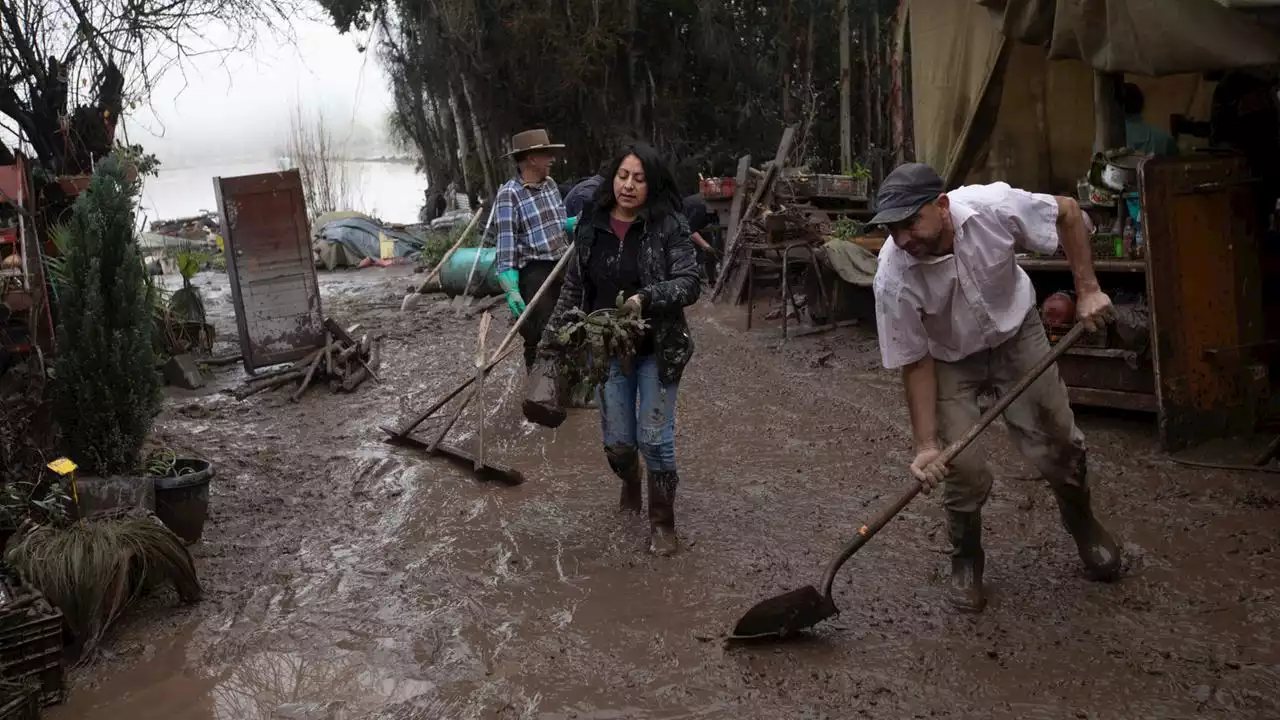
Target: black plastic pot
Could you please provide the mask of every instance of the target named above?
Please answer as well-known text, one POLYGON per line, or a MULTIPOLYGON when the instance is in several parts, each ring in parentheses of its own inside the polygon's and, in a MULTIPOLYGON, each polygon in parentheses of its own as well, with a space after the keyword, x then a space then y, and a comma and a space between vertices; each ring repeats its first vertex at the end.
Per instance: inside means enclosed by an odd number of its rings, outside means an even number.
POLYGON ((175 461, 175 475, 154 478, 156 514, 165 525, 188 544, 197 543, 201 538, 208 513, 209 497, 209 483, 215 474, 212 464, 208 460, 180 458, 175 461))

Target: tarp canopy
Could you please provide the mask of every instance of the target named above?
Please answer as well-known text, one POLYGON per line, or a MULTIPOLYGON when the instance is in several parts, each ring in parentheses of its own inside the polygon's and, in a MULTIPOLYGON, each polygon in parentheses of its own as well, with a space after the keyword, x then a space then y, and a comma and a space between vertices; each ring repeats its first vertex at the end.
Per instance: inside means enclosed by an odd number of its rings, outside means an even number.
POLYGON ((320 245, 321 259, 328 269, 340 266, 357 264, 363 258, 378 259, 382 258, 382 241, 384 237, 392 243, 392 255, 397 258, 416 256, 425 245, 425 240, 403 231, 389 228, 366 216, 355 215, 336 219, 322 218, 317 221, 315 236, 320 245))
POLYGON ((990 12, 1001 34, 1022 43, 1048 47, 1049 60, 1080 60, 1099 71, 1131 73, 1152 76, 1265 66, 1280 63, 1280 3, 1239 0, 971 0, 990 12))
MULTIPOLYGON (((1088 167, 1094 140, 1094 67, 1083 60, 1051 60, 1052 48, 1013 40, 1001 30, 1008 23, 1025 26, 1024 38, 1045 30, 1045 16, 1026 15, 1038 6, 1055 10, 1047 25, 1055 37, 1061 36, 1059 6, 1104 11, 1144 6, 1150 10, 1158 4, 1166 11, 1157 18, 1167 26, 1185 15, 1182 6, 1205 6, 1231 14, 1214 0, 1164 0, 1158 3, 1139 0, 1060 0, 1056 3, 1007 0, 993 13, 993 0, 910 0, 910 33, 914 136, 917 159, 935 167, 950 185, 998 180, 1033 190, 1069 193, 1088 167)), ((1125 79, 1141 87, 1146 97, 1145 121, 1168 130, 1171 113, 1204 119, 1208 118, 1213 86, 1199 71, 1158 77, 1130 74, 1125 79)), ((1269 50, 1280 54, 1280 41, 1269 50)), ((1102 32, 1103 37, 1117 37, 1116 32, 1102 32)))

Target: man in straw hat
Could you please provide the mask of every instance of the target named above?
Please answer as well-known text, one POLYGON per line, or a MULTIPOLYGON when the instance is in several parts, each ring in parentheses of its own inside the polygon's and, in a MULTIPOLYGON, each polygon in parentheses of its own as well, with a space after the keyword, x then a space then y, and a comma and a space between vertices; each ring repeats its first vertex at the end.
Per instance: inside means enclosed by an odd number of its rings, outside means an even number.
MULTIPOLYGON (((551 143, 546 130, 537 129, 518 133, 512 138, 510 156, 514 161, 516 174, 497 191, 493 213, 496 233, 496 272, 514 318, 526 312, 526 301, 537 293, 568 246, 564 205, 557 185, 549 173, 557 151, 566 146, 551 143)), ((526 371, 532 368, 540 338, 558 297, 561 281, 557 278, 542 300, 528 312, 532 313, 521 328, 526 371)))
MULTIPOLYGON (((938 174, 928 165, 908 162, 887 175, 879 190, 873 224, 887 227, 891 235, 880 253, 874 284, 879 341, 885 368, 901 370, 916 451, 910 470, 926 491, 945 480, 943 503, 947 511, 952 552, 951 604, 961 610, 980 612, 985 604, 980 512, 992 487, 993 476, 980 448, 972 445, 946 466, 938 462, 942 447, 959 439, 979 418, 978 394, 990 388, 1005 393, 1051 349, 1037 312, 1031 278, 1016 264, 1015 253, 1026 250, 1049 254, 1062 245, 1076 283, 1078 320, 1091 328, 1101 327, 1115 314, 1110 300, 1100 287, 1093 268, 1088 222, 1074 199, 1023 191, 1002 183, 966 186, 948 192, 938 174)), ((1091 578, 1113 580, 1120 570, 1120 548, 1095 517, 1091 506, 1084 437, 1075 424, 1066 388, 1055 368, 1051 368, 1007 408, 1003 416, 1018 450, 1036 466, 1055 494, 1063 521, 1091 578)))

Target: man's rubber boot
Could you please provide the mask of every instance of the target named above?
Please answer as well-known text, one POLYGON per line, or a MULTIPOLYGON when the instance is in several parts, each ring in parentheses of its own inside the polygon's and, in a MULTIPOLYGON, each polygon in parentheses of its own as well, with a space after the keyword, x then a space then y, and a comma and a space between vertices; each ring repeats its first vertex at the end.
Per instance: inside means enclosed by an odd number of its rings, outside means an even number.
POLYGON ((986 599, 982 583, 985 560, 984 552, 981 545, 981 512, 967 513, 948 511, 949 533, 952 546, 952 572, 947 598, 950 605, 957 610, 964 612, 981 612, 985 607, 986 599))
POLYGON ((675 528, 674 503, 675 492, 679 482, 678 472, 673 471, 668 472, 650 472, 648 476, 649 498, 650 538, 649 551, 659 556, 668 556, 678 552, 679 542, 675 528))
POLYGON ((637 450, 632 448, 618 451, 606 450, 609 463, 614 472, 622 481, 622 485, 618 511, 632 513, 637 515, 641 513, 643 505, 642 494, 642 468, 637 450))
POLYGON ((1096 519, 1091 508, 1090 492, 1086 486, 1062 484, 1053 487, 1060 511, 1062 522, 1075 542, 1079 556, 1090 578, 1096 581, 1109 582, 1118 578, 1121 566, 1121 552, 1113 537, 1096 519))

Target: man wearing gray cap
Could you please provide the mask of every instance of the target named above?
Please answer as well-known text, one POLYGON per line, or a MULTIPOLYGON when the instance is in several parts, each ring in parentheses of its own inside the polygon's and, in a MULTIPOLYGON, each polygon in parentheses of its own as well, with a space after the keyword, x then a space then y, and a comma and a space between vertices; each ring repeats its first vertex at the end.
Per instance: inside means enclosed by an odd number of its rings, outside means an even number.
MULTIPOLYGON (((1091 328, 1099 327, 1114 315, 1111 299, 1100 289, 1092 264, 1088 222, 1073 198, 1025 192, 1003 183, 967 186, 948 192, 938 174, 926 164, 910 163, 898 167, 881 183, 873 224, 885 226, 892 235, 881 251, 874 283, 879 339, 884 367, 902 371, 916 454, 910 468, 926 492, 942 481, 952 547, 952 578, 947 600, 958 609, 977 612, 985 607, 980 513, 992 486, 992 473, 978 444, 972 445, 946 466, 937 461, 941 448, 956 440, 981 417, 977 397, 984 390, 1006 391, 1051 349, 1037 312, 1032 281, 1015 261, 1016 252, 1054 253, 1061 243, 1076 283, 1078 320, 1091 328)), ((1119 547, 1091 511, 1084 437, 1075 424, 1065 385, 1053 366, 1003 413, 1016 448, 1037 468, 1053 489, 1063 521, 1091 578, 1112 581, 1121 569, 1119 547)))

